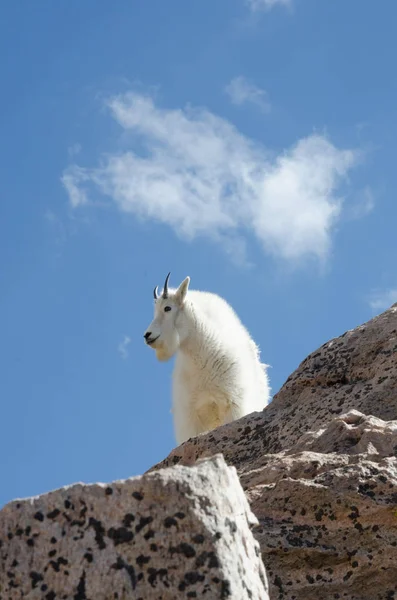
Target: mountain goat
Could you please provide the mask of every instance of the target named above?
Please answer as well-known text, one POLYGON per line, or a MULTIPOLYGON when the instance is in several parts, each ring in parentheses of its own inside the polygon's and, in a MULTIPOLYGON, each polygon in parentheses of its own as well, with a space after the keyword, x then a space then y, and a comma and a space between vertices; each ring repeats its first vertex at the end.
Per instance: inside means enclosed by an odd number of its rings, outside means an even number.
POLYGON ((247 331, 230 305, 217 294, 188 289, 190 281, 188 276, 176 290, 168 288, 170 272, 165 281, 163 292, 159 297, 157 285, 153 292, 155 301, 154 318, 144 334, 145 343, 156 351, 157 360, 166 361, 176 354, 173 376, 173 414, 175 435, 178 445, 192 437, 237 419, 254 411, 261 411, 268 402, 270 391, 266 369, 268 365, 261 363, 259 350, 247 331))

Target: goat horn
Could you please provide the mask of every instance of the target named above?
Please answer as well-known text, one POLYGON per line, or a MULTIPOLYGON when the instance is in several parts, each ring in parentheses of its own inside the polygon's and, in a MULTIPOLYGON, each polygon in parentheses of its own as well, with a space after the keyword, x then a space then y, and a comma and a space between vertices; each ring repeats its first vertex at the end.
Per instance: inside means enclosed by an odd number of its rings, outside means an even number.
POLYGON ((153 293, 155 301, 156 300, 159 298, 158 291, 158 287, 157 285, 154 289, 153 293))
POLYGON ((170 275, 170 272, 169 272, 166 278, 164 286, 163 293, 162 295, 165 300, 168 296, 168 283, 170 275))

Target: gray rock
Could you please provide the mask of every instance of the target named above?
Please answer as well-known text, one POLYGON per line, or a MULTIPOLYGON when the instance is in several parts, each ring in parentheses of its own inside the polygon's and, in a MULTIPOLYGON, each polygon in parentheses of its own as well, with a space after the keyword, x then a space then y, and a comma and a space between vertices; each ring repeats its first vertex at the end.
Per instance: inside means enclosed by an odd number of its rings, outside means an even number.
POLYGON ((252 514, 234 468, 227 467, 221 455, 208 460, 200 461, 194 468, 179 466, 109 484, 73 485, 34 498, 12 501, 0 511, 0 600, 15 600, 20 598, 54 600, 117 600, 138 599, 174 600, 178 598, 247 599, 268 600, 266 575, 261 559, 259 545, 249 528, 258 522, 252 514))

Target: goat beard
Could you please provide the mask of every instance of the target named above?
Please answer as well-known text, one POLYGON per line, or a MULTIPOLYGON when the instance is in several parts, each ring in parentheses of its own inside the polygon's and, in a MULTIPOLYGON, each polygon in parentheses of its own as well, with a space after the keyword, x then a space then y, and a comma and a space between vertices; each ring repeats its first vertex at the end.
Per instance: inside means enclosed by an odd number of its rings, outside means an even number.
POLYGON ((170 347, 162 342, 161 340, 155 342, 155 346, 154 349, 156 353, 156 357, 158 361, 163 362, 170 360, 175 353, 177 349, 177 345, 174 347, 170 347))
POLYGON ((172 356, 164 347, 157 347, 159 348, 155 348, 156 356, 157 360, 161 362, 165 362, 169 360, 172 356))
POLYGON ((163 341, 156 341, 154 346, 152 347, 155 351, 157 360, 161 362, 165 362, 169 360, 171 358, 171 354, 167 349, 167 347, 161 342, 163 341))

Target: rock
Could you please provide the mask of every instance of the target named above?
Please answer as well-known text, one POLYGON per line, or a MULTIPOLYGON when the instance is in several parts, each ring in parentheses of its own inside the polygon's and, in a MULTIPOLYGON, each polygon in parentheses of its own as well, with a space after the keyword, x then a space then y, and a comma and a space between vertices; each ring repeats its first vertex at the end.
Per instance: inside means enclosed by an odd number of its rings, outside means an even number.
POLYGON ((252 510, 260 521, 254 532, 261 546, 263 560, 268 574, 271 600, 316 600, 320 599, 376 600, 397 598, 397 304, 389 310, 361 326, 325 344, 301 363, 263 413, 255 413, 184 443, 150 471, 172 464, 193 464, 197 458, 222 452, 228 464, 235 465, 252 510))
POLYGON ((397 460, 395 455, 397 447, 397 421, 387 422, 352 411, 343 416, 337 417, 326 427, 318 432, 306 435, 290 450, 268 455, 240 477, 252 509, 260 523, 254 534, 260 542, 263 558, 271 585, 270 598, 317 600, 319 598, 346 598, 360 600, 373 600, 397 597, 397 460))
POLYGON ((110 484, 73 485, 30 499, 13 501, 0 510, 0 600, 11 600, 23 598, 53 600, 128 600, 173 600, 177 598, 242 599, 268 600, 266 574, 261 560, 259 547, 249 527, 258 522, 251 512, 234 468, 227 467, 221 455, 199 462, 192 468, 180 466, 110 484))

